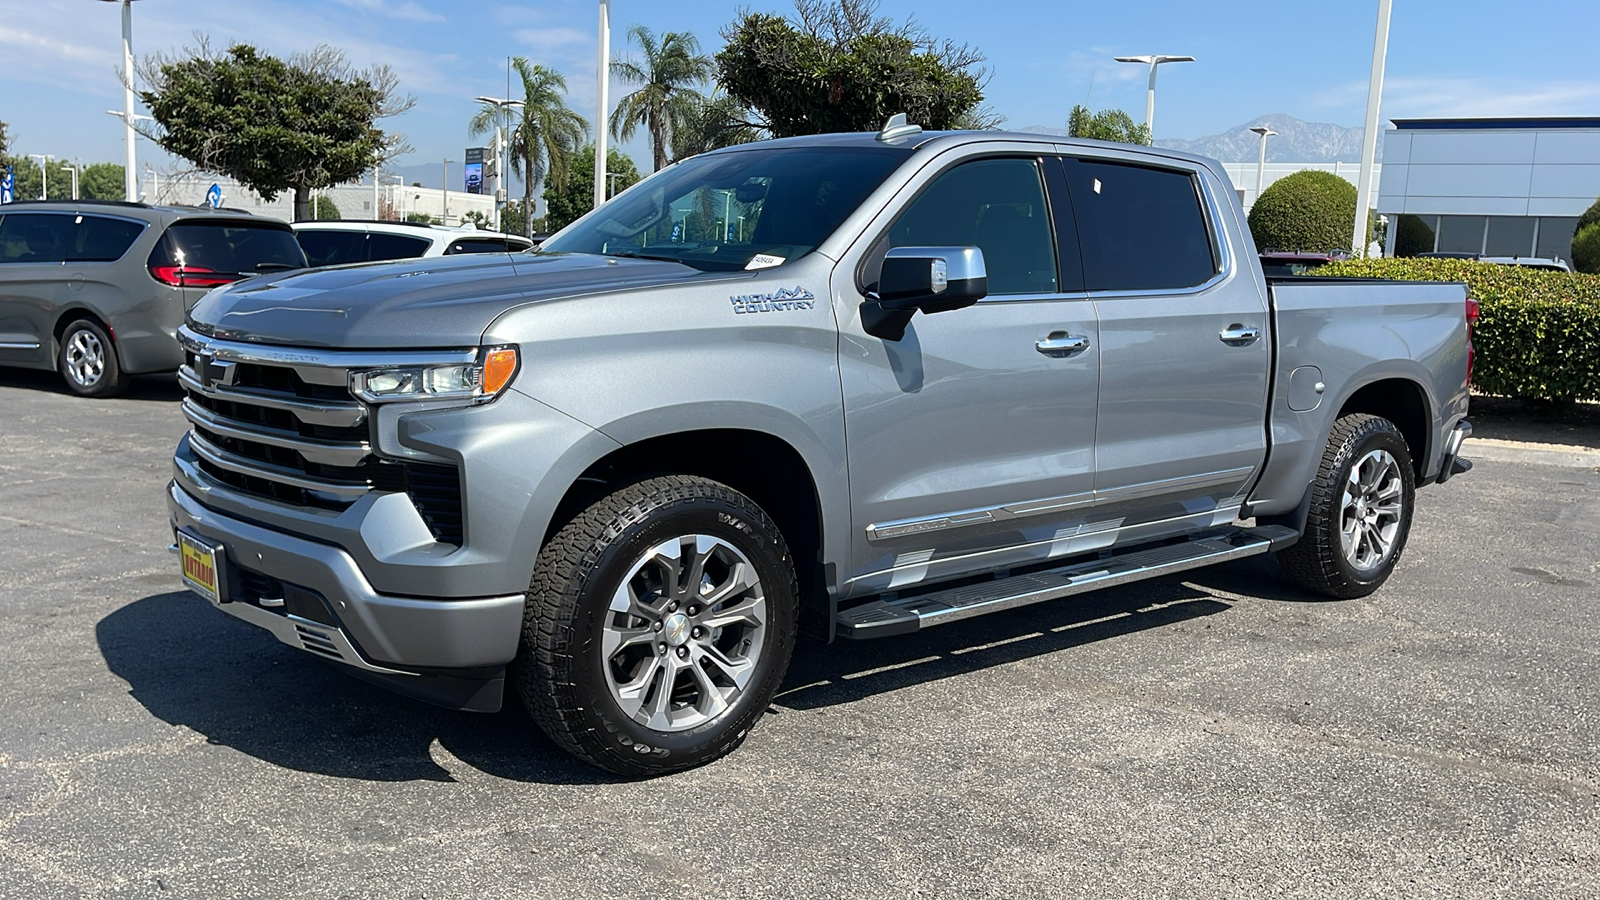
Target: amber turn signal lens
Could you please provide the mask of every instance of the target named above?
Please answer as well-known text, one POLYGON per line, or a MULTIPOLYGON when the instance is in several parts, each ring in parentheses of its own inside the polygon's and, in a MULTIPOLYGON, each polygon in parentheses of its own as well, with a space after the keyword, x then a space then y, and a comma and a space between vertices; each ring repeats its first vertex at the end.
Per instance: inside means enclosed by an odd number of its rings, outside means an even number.
POLYGON ((488 351, 483 364, 482 379, 482 389, 485 396, 496 396, 510 381, 517 371, 518 363, 518 356, 516 348, 501 348, 488 351))

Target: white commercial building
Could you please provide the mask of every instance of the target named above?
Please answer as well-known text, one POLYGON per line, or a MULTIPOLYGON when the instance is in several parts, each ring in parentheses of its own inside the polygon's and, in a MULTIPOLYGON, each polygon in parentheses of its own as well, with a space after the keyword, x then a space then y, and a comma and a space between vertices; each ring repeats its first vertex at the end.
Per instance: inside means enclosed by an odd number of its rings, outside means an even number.
POLYGON ((1385 136, 1378 210, 1389 217, 1387 255, 1409 255, 1431 251, 1498 256, 1568 258, 1577 217, 1600 197, 1600 118, 1504 118, 1496 119, 1397 119, 1385 136))
MULTIPOLYGON (((494 220, 494 196, 386 183, 376 188, 369 183, 341 185, 317 191, 316 195, 328 198, 338 210, 340 218, 401 220, 414 213, 426 214, 449 225, 460 224, 469 213, 479 212, 492 227, 494 220)), ((143 201, 155 204, 203 205, 212 186, 216 185, 222 193, 221 205, 287 221, 293 221, 293 193, 288 191, 268 202, 252 190, 230 179, 198 173, 165 176, 147 168, 139 185, 143 201)))

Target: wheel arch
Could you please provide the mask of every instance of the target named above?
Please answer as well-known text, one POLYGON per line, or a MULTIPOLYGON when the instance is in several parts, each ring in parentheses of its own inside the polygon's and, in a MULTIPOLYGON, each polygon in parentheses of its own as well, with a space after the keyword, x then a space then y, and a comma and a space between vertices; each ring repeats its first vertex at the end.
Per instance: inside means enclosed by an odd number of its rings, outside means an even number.
POLYGON ((1399 376, 1382 378, 1364 384, 1349 395, 1341 405, 1334 421, 1348 415, 1362 413, 1383 417, 1393 423, 1400 432, 1411 452, 1413 469, 1419 484, 1423 481, 1434 447, 1434 407, 1423 384, 1411 378, 1399 376))

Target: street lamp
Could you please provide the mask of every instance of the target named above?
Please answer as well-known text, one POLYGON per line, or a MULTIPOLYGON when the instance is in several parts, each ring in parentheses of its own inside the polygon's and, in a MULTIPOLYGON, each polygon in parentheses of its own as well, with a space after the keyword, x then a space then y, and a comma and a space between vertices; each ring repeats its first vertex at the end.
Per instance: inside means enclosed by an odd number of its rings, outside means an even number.
POLYGON ((132 203, 137 200, 138 188, 135 158, 134 99, 134 80, 133 57, 131 46, 132 23, 131 16, 131 0, 102 0, 117 3, 121 6, 123 72, 124 108, 120 114, 125 124, 125 200, 132 203))
POLYGON ((454 161, 447 158, 442 159, 442 188, 443 192, 442 201, 442 223, 448 226, 448 165, 454 161))
POLYGON ((1265 126, 1253 126, 1248 130, 1260 136, 1260 150, 1258 163, 1256 193, 1252 205, 1259 200, 1263 188, 1264 174, 1264 168, 1266 149, 1266 142, 1268 137, 1277 135, 1278 133, 1265 126))
POLYGON ((29 158, 35 159, 38 163, 41 174, 41 192, 39 200, 48 200, 47 187, 47 172, 46 163, 54 159, 53 155, 47 154, 28 154, 29 158))
POLYGON ((1365 257, 1367 248, 1367 226, 1376 150, 1379 108, 1385 67, 1391 8, 1391 0, 1379 0, 1379 4, 1366 113, 1361 164, 1358 180, 1358 199, 1352 238, 1352 250, 1357 256, 1365 257))
POLYGON ((68 171, 71 176, 71 198, 75 201, 79 199, 79 177, 81 169, 81 165, 62 161, 59 165, 61 169, 68 171))
POLYGON ((1149 76, 1147 94, 1147 107, 1145 125, 1153 142, 1153 121, 1157 67, 1162 64, 1180 62, 1191 62, 1196 60, 1191 56, 1159 55, 1144 55, 1146 56, 1116 57, 1116 62, 1148 64, 1149 68, 1149 76))
POLYGON ((486 96, 477 96, 474 100, 497 108, 498 116, 504 123, 504 129, 497 124, 494 151, 501 161, 496 167, 498 171, 496 179, 495 204, 495 212, 497 224, 501 216, 502 208, 509 196, 509 191, 504 198, 500 193, 508 184, 509 164, 508 142, 503 132, 509 132, 509 108, 524 106, 524 102, 520 100, 495 98, 486 96))
POLYGON ((595 123, 594 207, 598 208, 606 201, 607 137, 608 91, 609 81, 609 0, 598 0, 599 28, 597 78, 597 105, 595 123))

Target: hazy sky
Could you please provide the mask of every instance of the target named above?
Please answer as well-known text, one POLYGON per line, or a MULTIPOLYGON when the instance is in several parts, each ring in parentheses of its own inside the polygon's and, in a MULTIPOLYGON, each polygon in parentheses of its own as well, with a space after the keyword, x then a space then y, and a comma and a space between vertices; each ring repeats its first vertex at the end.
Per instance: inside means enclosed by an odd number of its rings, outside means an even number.
MULTIPOLYGON (((1227 4, 1179 2, 1072 3, 1043 0, 884 0, 880 11, 899 20, 911 15, 936 36, 968 42, 985 54, 992 71, 986 100, 1014 126, 1062 126, 1073 103, 1120 107, 1143 117, 1144 67, 1112 63, 1112 56, 1154 53, 1194 55, 1199 62, 1163 66, 1158 89, 1156 137, 1197 138, 1272 112, 1352 127, 1362 122, 1377 2, 1320 3, 1247 0, 1227 4)), ((462 147, 479 144, 465 134, 474 94, 505 93, 507 55, 526 55, 567 75, 573 108, 592 117, 595 92, 597 11, 595 0, 549 0, 536 4, 410 0, 139 0, 134 5, 135 54, 178 49, 202 32, 218 44, 246 40, 280 55, 326 42, 343 49, 359 66, 384 61, 395 68, 417 107, 385 125, 403 132, 416 149, 401 165, 460 158, 462 147)), ((1515 5, 1481 0, 1397 0, 1393 15, 1384 116, 1600 115, 1600 71, 1592 63, 1600 6, 1592 0, 1525 0, 1515 5)), ((120 122, 102 111, 119 107, 120 22, 117 5, 95 0, 0 0, 0 119, 11 124, 14 151, 117 161, 122 155, 120 122)), ((790 13, 788 0, 752 0, 742 3, 701 0, 612 0, 613 54, 629 54, 623 32, 632 24, 695 33, 708 53, 721 47, 720 31, 741 7, 790 13)), ((637 138, 624 148, 648 165, 646 146, 637 138)), ((141 141, 141 161, 166 162, 147 142, 141 141)), ((612 101, 628 87, 614 83, 612 101)))

